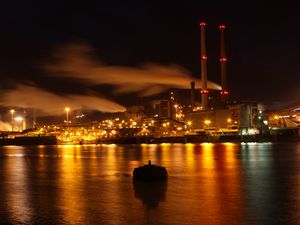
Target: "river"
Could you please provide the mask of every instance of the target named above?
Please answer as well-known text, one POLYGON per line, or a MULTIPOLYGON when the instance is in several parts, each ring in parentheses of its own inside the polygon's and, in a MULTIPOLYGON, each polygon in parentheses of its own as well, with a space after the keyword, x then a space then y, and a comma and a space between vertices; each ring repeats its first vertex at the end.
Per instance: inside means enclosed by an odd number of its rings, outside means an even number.
POLYGON ((194 224, 217 225, 238 225, 300 224, 300 143, 226 143, 220 144, 202 143, 202 144, 104 145, 69 145, 47 146, 0 146, 0 224, 88 224, 115 225, 138 224, 179 225, 194 224), (167 182, 159 183, 132 183, 132 172, 134 168, 147 163, 149 159, 155 164, 166 167, 169 175, 167 182))

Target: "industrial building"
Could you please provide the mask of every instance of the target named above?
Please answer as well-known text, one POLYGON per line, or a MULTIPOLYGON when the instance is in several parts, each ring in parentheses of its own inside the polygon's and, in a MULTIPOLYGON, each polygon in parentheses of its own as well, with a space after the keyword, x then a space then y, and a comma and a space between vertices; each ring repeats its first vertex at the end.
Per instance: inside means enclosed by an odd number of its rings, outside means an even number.
POLYGON ((208 90, 207 80, 208 76, 207 69, 207 62, 205 33, 206 25, 205 21, 200 23, 201 43, 201 88, 195 88, 195 82, 191 81, 191 87, 189 93, 189 97, 184 99, 180 98, 180 93, 175 90, 171 91, 169 99, 156 101, 153 105, 156 113, 152 116, 183 122, 188 126, 190 131, 196 134, 204 131, 214 133, 233 133, 243 135, 253 135, 258 134, 262 125, 259 119, 259 115, 258 104, 254 102, 229 102, 229 92, 227 82, 227 58, 225 48, 225 25, 219 25, 220 35, 220 64, 221 90, 219 91, 208 90), (195 102, 199 97, 199 93, 201 96, 201 101, 200 105, 195 102))
MULTIPOLYGON (((200 23, 201 41, 201 78, 202 82, 201 91, 201 106, 200 110, 195 110, 195 106, 192 111, 186 114, 186 119, 190 121, 194 130, 209 130, 220 131, 224 133, 229 132, 236 132, 242 135, 251 135, 258 134, 260 123, 258 119, 258 105, 254 102, 229 102, 228 99, 229 92, 227 82, 227 58, 225 48, 225 25, 219 25, 220 33, 220 59, 221 85, 222 89, 219 93, 219 101, 209 102, 210 91, 207 88, 207 62, 208 58, 206 54, 205 31, 206 25, 205 21, 200 23)), ((194 84, 192 82, 191 87, 191 105, 194 106, 194 84)))

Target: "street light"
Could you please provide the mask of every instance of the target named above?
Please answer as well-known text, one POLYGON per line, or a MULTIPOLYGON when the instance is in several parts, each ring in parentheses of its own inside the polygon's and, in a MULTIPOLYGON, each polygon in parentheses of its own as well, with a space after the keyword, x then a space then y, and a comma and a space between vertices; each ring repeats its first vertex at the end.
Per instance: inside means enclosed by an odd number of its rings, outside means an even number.
POLYGON ((11 120, 12 132, 13 130, 14 120, 14 116, 15 110, 13 109, 11 109, 10 112, 12 116, 11 120))
POLYGON ((232 123, 232 119, 231 118, 227 118, 227 125, 228 123, 227 128, 233 128, 231 127, 232 123))
POLYGON ((20 126, 21 128, 20 123, 22 123, 22 129, 21 130, 24 130, 24 121, 25 121, 23 117, 19 116, 18 116, 14 118, 14 122, 15 120, 17 122, 17 126, 19 129, 20 130, 20 126))
POLYGON ((192 121, 187 121, 187 124, 189 128, 189 132, 191 132, 192 125, 192 121))
POLYGON ((204 119, 204 124, 207 129, 211 123, 211 120, 206 119, 205 121, 204 119))
POLYGON ((70 108, 68 107, 65 108, 67 119, 66 123, 67 121, 67 126, 69 123, 69 114, 70 108))
POLYGON ((209 120, 205 120, 204 123, 206 125, 210 125, 211 123, 211 121, 209 120))

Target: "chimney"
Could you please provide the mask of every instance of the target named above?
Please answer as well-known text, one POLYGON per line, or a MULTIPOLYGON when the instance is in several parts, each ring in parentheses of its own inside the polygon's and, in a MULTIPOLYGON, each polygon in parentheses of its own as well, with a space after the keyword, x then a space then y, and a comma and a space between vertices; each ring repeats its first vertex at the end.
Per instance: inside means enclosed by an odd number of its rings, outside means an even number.
POLYGON ((221 76, 221 84, 222 88, 221 93, 221 100, 224 104, 228 98, 229 90, 228 92, 227 81, 227 72, 226 67, 227 61, 225 47, 225 36, 224 38, 225 25, 221 25, 219 26, 220 30, 220 58, 221 76))
POLYGON ((201 34, 201 84, 202 82, 201 91, 202 109, 205 110, 208 108, 208 99, 207 80, 207 58, 206 54, 205 35, 205 28, 206 24, 205 22, 201 22, 200 24, 201 34))
POLYGON ((36 128, 36 110, 34 107, 33 112, 32 121, 33 119, 32 123, 33 121, 32 128, 36 128))

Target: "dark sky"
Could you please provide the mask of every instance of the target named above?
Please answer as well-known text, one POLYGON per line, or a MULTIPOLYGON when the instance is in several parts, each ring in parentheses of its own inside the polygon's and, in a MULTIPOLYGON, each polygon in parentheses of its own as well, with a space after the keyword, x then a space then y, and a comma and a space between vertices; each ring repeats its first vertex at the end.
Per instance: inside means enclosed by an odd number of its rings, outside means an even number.
MULTIPOLYGON (((1 47, 0 56, 1 90, 13 88, 15 84, 24 81, 31 81, 43 88, 62 94, 75 93, 80 92, 80 82, 72 81, 66 82, 66 79, 49 77, 42 67, 56 47, 66 45, 75 41, 82 41, 94 47, 97 58, 109 65, 131 66, 135 67, 148 62, 165 65, 176 64, 185 68, 195 77, 200 77, 199 47, 199 21, 205 20, 207 24, 208 79, 220 84, 218 57, 219 46, 218 25, 223 22, 226 26, 226 41, 227 47, 229 84, 233 99, 263 101, 261 102, 291 101, 299 99, 300 67, 300 15, 298 11, 298 7, 284 2, 271 4, 260 1, 243 1, 239 4, 226 1, 175 0, 171 1, 128 1, 120 0, 98 1, 81 1, 77 3, 73 1, 30 1, 16 0, 2 2, 0 9, 0 22, 1 28, 0 43, 1 47)), ((127 105, 126 98, 114 95, 109 97, 123 105, 127 105)), ((93 88, 100 92, 108 92, 108 87, 103 88, 98 86, 93 88)))

